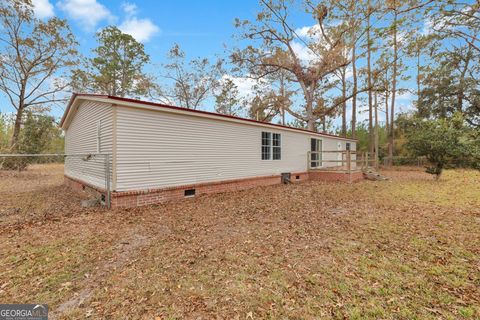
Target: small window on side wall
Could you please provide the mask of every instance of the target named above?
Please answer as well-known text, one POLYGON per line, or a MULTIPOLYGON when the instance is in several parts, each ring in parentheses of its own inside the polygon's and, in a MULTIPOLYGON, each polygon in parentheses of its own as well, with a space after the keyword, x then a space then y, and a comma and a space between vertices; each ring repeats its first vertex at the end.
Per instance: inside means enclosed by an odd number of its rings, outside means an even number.
POLYGON ((350 142, 347 142, 346 145, 346 150, 351 150, 351 147, 350 142))
POLYGON ((262 160, 281 160, 281 134, 277 133, 266 132, 262 132, 262 137, 261 154, 262 160))

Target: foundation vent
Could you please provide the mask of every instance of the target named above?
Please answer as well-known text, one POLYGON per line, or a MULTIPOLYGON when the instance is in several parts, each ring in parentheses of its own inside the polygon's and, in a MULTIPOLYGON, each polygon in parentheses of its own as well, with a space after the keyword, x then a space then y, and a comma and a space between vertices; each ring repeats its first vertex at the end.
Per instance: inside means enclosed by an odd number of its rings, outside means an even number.
POLYGON ((196 193, 196 189, 187 189, 185 190, 184 191, 184 196, 187 197, 194 197, 196 193))

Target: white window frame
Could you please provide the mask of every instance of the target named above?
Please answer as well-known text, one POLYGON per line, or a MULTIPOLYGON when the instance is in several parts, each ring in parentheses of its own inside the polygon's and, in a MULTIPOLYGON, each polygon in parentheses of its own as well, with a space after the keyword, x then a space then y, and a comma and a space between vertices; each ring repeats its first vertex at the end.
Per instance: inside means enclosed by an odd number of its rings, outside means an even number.
POLYGON ((277 161, 282 160, 282 136, 280 133, 276 133, 272 132, 271 139, 271 150, 272 160, 277 161), (278 135, 279 144, 278 146, 274 146, 273 142, 274 140, 274 135, 278 135), (277 159, 274 158, 274 149, 277 148, 279 149, 279 158, 277 159))
POLYGON ((266 131, 262 131, 261 134, 261 160, 264 161, 278 161, 282 160, 282 147, 283 141, 281 133, 275 132, 266 131), (273 136, 274 134, 278 135, 280 143, 279 146, 274 146, 279 148, 280 152, 280 154, 279 152, 280 158, 278 159, 274 159, 273 152, 274 148, 273 143, 273 136), (264 139, 263 140, 264 133, 269 135, 268 139, 269 143, 268 145, 263 145, 264 139), (268 147, 268 158, 264 158, 264 147, 268 147))
POLYGON ((321 146, 320 150, 317 150, 314 152, 321 152, 317 154, 311 154, 309 159, 311 168, 319 168, 323 167, 323 139, 316 137, 311 137, 310 140, 310 151, 312 151, 311 148, 311 142, 312 140, 316 140, 316 149, 318 148, 318 141, 320 142, 320 146, 321 146), (314 156, 318 156, 319 157, 318 159, 314 159, 314 156), (313 163, 314 160, 316 164, 317 165, 312 165, 313 163))

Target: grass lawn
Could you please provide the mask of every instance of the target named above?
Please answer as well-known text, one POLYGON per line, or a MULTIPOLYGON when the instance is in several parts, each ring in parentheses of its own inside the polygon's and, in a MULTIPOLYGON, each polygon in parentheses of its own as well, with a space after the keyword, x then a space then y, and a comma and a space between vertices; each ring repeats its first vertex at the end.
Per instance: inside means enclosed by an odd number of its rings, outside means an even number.
POLYGON ((0 172, 0 302, 5 303, 47 303, 57 318, 183 319, 480 319, 480 172, 459 170, 447 171, 438 182, 420 171, 403 169, 383 171, 392 181, 374 182, 368 181, 352 184, 311 182, 258 188, 240 192, 203 196, 181 202, 131 209, 106 210, 101 208, 80 209, 79 202, 81 196, 62 186, 62 166, 47 165, 34 167, 23 173, 0 172))

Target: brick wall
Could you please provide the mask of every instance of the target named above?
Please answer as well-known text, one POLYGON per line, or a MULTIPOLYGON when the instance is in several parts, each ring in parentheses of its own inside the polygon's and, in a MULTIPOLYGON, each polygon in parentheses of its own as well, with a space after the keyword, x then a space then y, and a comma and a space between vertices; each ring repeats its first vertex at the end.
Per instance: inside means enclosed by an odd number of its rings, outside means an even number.
POLYGON ((104 189, 100 189, 84 182, 64 175, 64 184, 73 189, 73 190, 86 192, 95 198, 100 199, 103 197, 101 196, 106 194, 104 189))
MULTIPOLYGON (((271 176, 232 180, 198 184, 177 186, 168 188, 144 190, 138 191, 111 192, 111 204, 112 208, 121 207, 133 207, 178 200, 186 198, 185 194, 185 190, 195 189, 195 196, 206 194, 243 190, 255 187, 273 185, 281 183, 281 177, 277 175, 271 176)), ((320 171, 316 172, 303 172, 291 174, 291 182, 296 183, 308 180, 335 181, 350 182, 350 178, 347 174, 339 172, 325 172, 320 171)), ((65 176, 65 183, 75 190, 86 191, 98 198, 104 193, 104 190, 99 190, 80 181, 65 176)), ((363 178, 363 174, 360 172, 351 174, 351 182, 357 181, 363 178)))
MULTIPOLYGON (((281 180, 280 176, 269 176, 265 177, 261 177, 223 181, 190 185, 185 185, 169 188, 146 190, 139 191, 117 192, 112 193, 111 201, 112 207, 132 207, 183 199, 186 198, 185 194, 185 190, 195 189, 195 196, 206 194, 243 190, 255 187, 272 185, 281 183, 281 180)), ((302 174, 305 177, 304 173, 298 174, 301 178, 302 174)))

